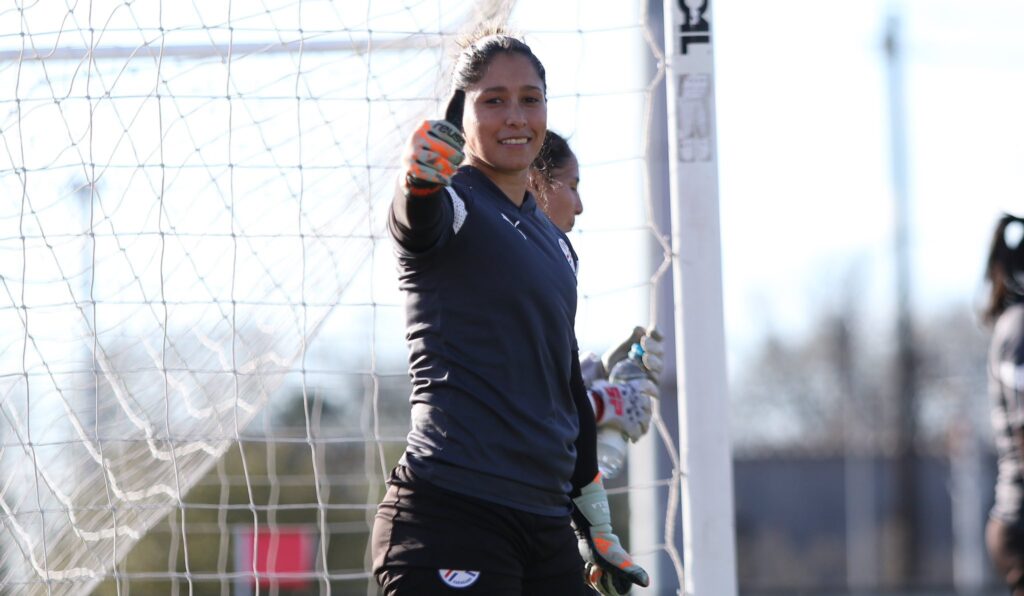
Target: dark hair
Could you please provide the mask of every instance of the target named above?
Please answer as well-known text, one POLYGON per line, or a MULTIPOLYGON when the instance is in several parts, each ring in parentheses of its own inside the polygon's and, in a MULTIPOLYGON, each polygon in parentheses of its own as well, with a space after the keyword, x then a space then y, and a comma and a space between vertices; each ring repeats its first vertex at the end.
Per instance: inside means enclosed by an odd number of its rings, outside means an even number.
POLYGON ((531 164, 531 177, 535 172, 549 182, 554 178, 553 170, 564 167, 568 162, 570 158, 574 157, 574 153, 569 146, 567 140, 549 129, 545 134, 542 146, 537 156, 531 164))
POLYGON ((465 102, 465 89, 482 80, 491 61, 499 54, 519 54, 527 58, 534 67, 546 92, 546 82, 545 69, 540 61, 525 42, 496 28, 480 32, 460 42, 461 50, 456 60, 452 75, 451 95, 444 118, 461 129, 465 102))
POLYGON ((987 325, 992 325, 1008 306, 1024 300, 1024 288, 1016 275, 1024 273, 1024 240, 1018 239, 1016 246, 1010 246, 1006 237, 1007 228, 1014 223, 1024 226, 1024 219, 1005 213, 998 222, 993 235, 985 272, 985 279, 990 289, 987 303, 982 313, 982 319, 987 325))

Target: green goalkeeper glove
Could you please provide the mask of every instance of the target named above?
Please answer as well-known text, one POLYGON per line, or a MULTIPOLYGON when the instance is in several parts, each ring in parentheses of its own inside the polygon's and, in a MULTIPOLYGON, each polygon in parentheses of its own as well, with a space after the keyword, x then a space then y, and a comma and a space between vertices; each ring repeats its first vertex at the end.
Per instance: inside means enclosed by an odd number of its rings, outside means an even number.
POLYGON ((578 546, 585 563, 586 579, 591 586, 604 596, 619 596, 628 594, 634 584, 646 587, 650 581, 647 572, 632 561, 630 556, 621 546, 618 538, 612 531, 610 513, 607 496, 599 473, 593 481, 582 489, 580 496, 573 499, 573 521, 579 541, 578 546))
POLYGON ((448 185, 452 176, 464 158, 462 150, 464 143, 463 137, 455 126, 444 120, 424 120, 410 138, 402 161, 406 171, 405 186, 415 195, 417 190, 425 190, 424 195, 436 192, 439 187, 448 185))

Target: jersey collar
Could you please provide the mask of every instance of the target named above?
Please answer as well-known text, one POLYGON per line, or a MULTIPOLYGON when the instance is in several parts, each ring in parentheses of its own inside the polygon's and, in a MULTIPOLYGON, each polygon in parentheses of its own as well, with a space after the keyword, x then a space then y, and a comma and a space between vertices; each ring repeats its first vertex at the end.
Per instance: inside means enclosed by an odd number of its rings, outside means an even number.
POLYGON ((481 171, 473 166, 469 165, 465 165, 459 168, 459 172, 468 176, 472 184, 486 189, 492 195, 503 203, 523 214, 530 214, 536 211, 537 205, 535 198, 531 192, 527 191, 524 198, 522 205, 517 208, 506 196, 502 190, 488 177, 481 171))

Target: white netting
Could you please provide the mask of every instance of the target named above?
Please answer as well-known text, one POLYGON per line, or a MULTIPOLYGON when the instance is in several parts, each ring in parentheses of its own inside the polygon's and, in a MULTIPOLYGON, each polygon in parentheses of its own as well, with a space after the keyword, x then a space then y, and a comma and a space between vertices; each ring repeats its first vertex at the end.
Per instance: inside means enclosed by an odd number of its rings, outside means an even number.
MULTIPOLYGON (((95 0, 88 2, 20 2, 0 14, 0 218, 0 589, 14 593, 164 591, 184 585, 193 592, 250 589, 268 557, 276 561, 279 536, 291 532, 310 548, 308 569, 262 576, 254 585, 277 589, 314 585, 372 593, 365 562, 366 535, 386 470, 400 450, 408 416, 400 302, 383 222, 394 181, 396 156, 416 120, 437 111, 450 39, 467 25, 511 10, 508 2, 273 0, 217 3, 95 0)), ((570 134, 583 164, 588 212, 573 239, 586 264, 581 275, 580 338, 584 347, 600 348, 649 316, 643 309, 659 276, 642 266, 611 279, 595 264, 628 252, 642 263, 655 228, 640 203, 644 150, 639 134, 598 148, 609 131, 590 115, 613 112, 639 130, 650 89, 637 77, 590 78, 603 67, 582 58, 627 39, 626 60, 650 59, 639 8, 628 8, 629 26, 616 11, 594 16, 568 2, 536 19, 538 7, 526 8, 519 23, 549 69, 552 128, 570 134), (615 208, 616 193, 597 193, 621 183, 633 194, 630 210, 615 208), (578 60, 551 60, 555 53, 576 55, 578 60)))

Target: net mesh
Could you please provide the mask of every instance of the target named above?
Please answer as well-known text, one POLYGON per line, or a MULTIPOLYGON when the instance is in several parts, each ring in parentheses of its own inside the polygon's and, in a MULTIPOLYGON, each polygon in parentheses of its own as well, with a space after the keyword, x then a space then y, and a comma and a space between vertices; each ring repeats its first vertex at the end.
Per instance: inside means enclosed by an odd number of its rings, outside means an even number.
MULTIPOLYGON (((513 21, 549 66, 551 127, 571 136, 595 203, 571 237, 585 263, 625 257, 644 264, 652 241, 670 254, 643 191, 645 147, 641 138, 601 144, 598 115, 609 113, 641 130, 656 79, 599 77, 611 45, 628 63, 657 58, 642 11, 631 5, 595 15, 581 3, 554 7, 512 2, 271 0, 220 3, 94 0, 62 3, 22 2, 0 11, 0 87, 10 90, 0 104, 0 283, 0 587, 16 593, 120 593, 187 589, 199 593, 291 589, 375 593, 367 568, 367 534, 386 473, 402 449, 408 418, 402 311, 384 219, 396 172, 396 158, 415 121, 438 111, 447 59, 455 36, 483 20, 513 21), (597 196, 598 188, 632 188, 628 210, 597 196), (301 561, 285 560, 301 544, 301 561)), ((648 317, 650 297, 666 269, 664 258, 614 275, 583 265, 578 335, 582 345, 600 349, 648 317)), ((649 437, 676 454, 672 436, 663 429, 649 437)), ((665 490, 679 485, 672 476, 658 481, 665 490)))

